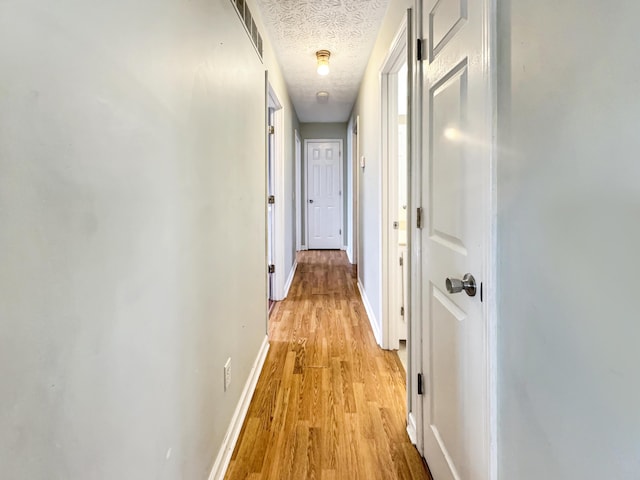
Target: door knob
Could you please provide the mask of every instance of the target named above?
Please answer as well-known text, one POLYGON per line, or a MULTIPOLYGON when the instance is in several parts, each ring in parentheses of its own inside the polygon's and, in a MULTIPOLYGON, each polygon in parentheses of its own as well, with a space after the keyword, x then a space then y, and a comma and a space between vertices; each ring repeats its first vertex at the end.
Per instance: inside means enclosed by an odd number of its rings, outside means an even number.
POLYGON ((446 288, 448 292, 452 294, 461 292, 463 290, 471 297, 475 296, 477 291, 475 279, 471 274, 468 273, 464 275, 462 280, 454 278, 446 278, 446 288))
POLYGON ((315 202, 311 199, 309 199, 309 203, 311 203, 311 204, 315 202))

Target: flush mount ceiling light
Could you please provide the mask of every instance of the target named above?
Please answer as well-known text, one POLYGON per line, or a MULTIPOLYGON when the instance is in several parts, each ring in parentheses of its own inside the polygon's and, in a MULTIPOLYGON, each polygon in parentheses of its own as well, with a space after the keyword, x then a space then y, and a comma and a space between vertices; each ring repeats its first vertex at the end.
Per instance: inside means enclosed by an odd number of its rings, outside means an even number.
POLYGON ((330 51, 326 50, 320 50, 316 52, 317 62, 317 74, 324 76, 329 73, 329 63, 330 51))
POLYGON ((328 103, 329 99, 329 93, 325 91, 320 91, 316 93, 317 101, 317 102, 321 104, 325 104, 328 103))

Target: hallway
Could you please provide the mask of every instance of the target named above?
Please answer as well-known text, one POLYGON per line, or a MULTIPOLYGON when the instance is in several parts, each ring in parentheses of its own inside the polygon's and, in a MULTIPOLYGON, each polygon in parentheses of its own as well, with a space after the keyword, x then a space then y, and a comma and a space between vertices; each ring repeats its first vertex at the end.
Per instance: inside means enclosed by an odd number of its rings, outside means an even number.
POLYGON ((297 273, 287 299, 276 305, 271 318, 269 332, 270 350, 225 479, 392 479, 396 478, 429 479, 418 453, 406 434, 406 404, 405 375, 396 353, 382 350, 376 344, 357 289, 354 269, 342 251, 308 251, 299 253, 297 273))

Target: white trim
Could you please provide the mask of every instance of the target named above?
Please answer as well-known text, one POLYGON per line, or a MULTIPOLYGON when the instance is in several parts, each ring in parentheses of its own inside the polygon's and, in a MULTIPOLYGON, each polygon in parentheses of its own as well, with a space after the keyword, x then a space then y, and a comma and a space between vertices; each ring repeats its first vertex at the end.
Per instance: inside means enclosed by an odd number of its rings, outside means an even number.
POLYGON ((353 254, 351 250, 352 249, 346 248, 346 251, 347 257, 350 263, 353 264, 355 263, 353 259, 353 254))
POLYGON ((273 300, 278 301, 284 299, 284 287, 285 281, 283 273, 285 268, 284 264, 285 254, 285 201, 284 136, 284 122, 283 107, 270 83, 268 89, 268 107, 274 109, 273 121, 275 132, 273 138, 273 191, 276 201, 274 205, 272 246, 273 250, 273 262, 275 269, 273 276, 273 300))
MULTIPOLYGON (((412 49, 413 80, 412 85, 412 121, 410 169, 410 203, 411 207, 408 217, 411 229, 408 233, 410 240, 410 266, 411 270, 410 297, 411 318, 410 325, 412 341, 409 345, 411 351, 409 356, 412 373, 409 379, 412 388, 411 399, 416 428, 416 449, 424 457, 424 398, 417 393, 417 373, 424 372, 422 337, 423 333, 422 270, 423 261, 422 250, 422 230, 416 227, 417 221, 417 209, 423 206, 422 158, 423 144, 423 124, 422 120, 423 92, 423 62, 418 62, 416 50, 412 49)), ((423 1, 415 2, 413 37, 409 47, 416 44, 416 39, 422 39, 423 45, 428 45, 426 28, 423 24, 423 1)))
MULTIPOLYGON (((359 243, 360 241, 360 202, 359 198, 360 192, 360 175, 361 171, 360 166, 360 157, 361 153, 360 148, 360 118, 358 114, 355 118, 355 147, 356 157, 352 167, 354 171, 353 182, 353 208, 354 212, 353 219, 354 220, 353 227, 352 241, 353 253, 353 263, 359 266, 361 254, 359 243)), ((357 272, 361 272, 361 268, 358 268, 357 272)), ((359 278, 360 273, 358 273, 359 278)))
POLYGON ((268 336, 265 336, 257 356, 239 400, 222 443, 210 474, 208 480, 223 480, 229 465, 233 451, 237 442, 252 398, 261 372, 265 362, 269 348, 268 336))
POLYGON ((381 330, 374 313, 373 309, 369 300, 366 294, 364 287, 359 279, 358 280, 357 285, 359 290, 364 307, 375 338, 378 345, 382 346, 382 334, 381 330))
MULTIPOLYGON (((302 210, 304 207, 301 190, 302 174, 302 143, 300 135, 296 128, 294 131, 294 146, 295 150, 294 157, 294 167, 295 189, 295 199, 294 203, 296 211, 295 221, 296 235, 296 251, 302 250, 302 210)), ((287 287, 285 290, 288 291, 287 287)))
POLYGON ((416 445, 417 437, 417 430, 415 417, 411 411, 408 415, 407 424, 406 430, 410 440, 413 445, 416 445))
POLYGON ((297 260, 295 260, 286 283, 285 282, 284 291, 284 298, 286 298, 287 297, 294 278, 298 264, 297 260))
POLYGON ((324 139, 317 139, 313 138, 304 140, 305 176, 305 194, 304 203, 307 209, 305 217, 305 250, 309 249, 309 227, 308 194, 309 190, 308 183, 309 174, 308 161, 308 145, 311 143, 338 143, 339 153, 339 185, 341 185, 340 218, 340 225, 342 241, 344 242, 345 235, 344 226, 344 197, 343 160, 343 151, 344 149, 343 140, 338 138, 324 139))
MULTIPOLYGON (((380 258, 381 270, 380 285, 382 309, 382 348, 398 350, 399 346, 399 334, 396 316, 403 302, 394 290, 399 280, 398 257, 389 253, 397 253, 397 240, 398 232, 393 228, 392 221, 397 220, 398 204, 398 167, 397 154, 398 148, 397 131, 392 128, 391 117, 396 117, 398 109, 397 91, 398 85, 397 74, 406 61, 408 67, 407 17, 405 15, 380 70, 381 132, 380 193, 381 229, 380 258)), ((410 133, 407 127, 408 141, 410 133)), ((412 94, 408 88, 407 94, 412 94)), ((407 314, 409 309, 405 306, 407 314)))

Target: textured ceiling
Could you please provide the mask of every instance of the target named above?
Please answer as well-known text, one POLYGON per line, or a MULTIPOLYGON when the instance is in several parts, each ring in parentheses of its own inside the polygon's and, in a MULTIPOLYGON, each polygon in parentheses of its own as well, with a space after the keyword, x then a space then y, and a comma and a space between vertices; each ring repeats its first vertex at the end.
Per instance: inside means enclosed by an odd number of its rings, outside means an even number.
POLYGON ((285 78, 300 122, 347 122, 350 113, 382 20, 387 8, 388 0, 256 0, 285 78), (317 74, 315 52, 321 49, 331 50, 330 73, 324 77, 317 74), (319 104, 315 94, 320 91, 329 92, 329 101, 319 104))

